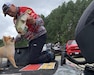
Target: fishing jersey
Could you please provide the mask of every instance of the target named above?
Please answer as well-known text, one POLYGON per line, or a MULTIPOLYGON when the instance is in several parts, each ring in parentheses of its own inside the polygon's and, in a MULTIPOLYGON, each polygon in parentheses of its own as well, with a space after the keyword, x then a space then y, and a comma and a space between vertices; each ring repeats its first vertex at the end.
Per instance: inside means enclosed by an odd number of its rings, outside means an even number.
MULTIPOLYGON (((32 17, 35 19, 35 24, 28 24, 28 21, 26 22, 27 30, 25 34, 24 33, 23 37, 30 41, 31 40, 32 40, 39 37, 47 32, 44 26, 44 22, 41 17, 34 12, 31 8, 25 7, 18 7, 18 11, 17 16, 18 17, 14 18, 14 21, 18 19, 17 18, 21 15, 26 12, 32 17)), ((20 34, 22 33, 17 32, 20 34)))

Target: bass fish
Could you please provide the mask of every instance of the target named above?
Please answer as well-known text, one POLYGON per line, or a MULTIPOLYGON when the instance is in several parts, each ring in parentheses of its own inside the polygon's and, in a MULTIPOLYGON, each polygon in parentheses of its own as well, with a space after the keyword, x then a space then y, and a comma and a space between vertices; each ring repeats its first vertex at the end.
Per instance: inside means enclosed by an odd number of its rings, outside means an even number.
POLYGON ((15 27, 18 33, 21 33, 19 34, 23 35, 27 32, 28 28, 26 25, 26 22, 28 15, 29 14, 25 13, 20 16, 18 18, 16 22, 15 27))

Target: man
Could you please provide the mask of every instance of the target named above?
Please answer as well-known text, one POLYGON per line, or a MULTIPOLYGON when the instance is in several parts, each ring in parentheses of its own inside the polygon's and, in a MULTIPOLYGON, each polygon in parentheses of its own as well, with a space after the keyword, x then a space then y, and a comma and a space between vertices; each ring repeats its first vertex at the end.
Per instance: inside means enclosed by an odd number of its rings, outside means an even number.
POLYGON ((50 51, 42 52, 42 49, 44 45, 46 42, 46 36, 47 32, 44 26, 44 22, 41 17, 34 12, 32 8, 26 7, 17 7, 13 4, 9 3, 5 3, 2 7, 3 12, 5 16, 8 15, 14 18, 13 20, 15 25, 16 24, 19 17, 20 16, 25 13, 29 14, 28 15, 27 19, 26 20, 27 31, 26 32, 24 35, 19 32, 17 32, 21 35, 21 39, 22 37, 27 39, 29 42, 29 47, 30 51, 29 49, 30 53, 29 51, 30 54, 29 59, 29 63, 40 63, 53 61, 55 57, 54 58, 54 54, 50 51))

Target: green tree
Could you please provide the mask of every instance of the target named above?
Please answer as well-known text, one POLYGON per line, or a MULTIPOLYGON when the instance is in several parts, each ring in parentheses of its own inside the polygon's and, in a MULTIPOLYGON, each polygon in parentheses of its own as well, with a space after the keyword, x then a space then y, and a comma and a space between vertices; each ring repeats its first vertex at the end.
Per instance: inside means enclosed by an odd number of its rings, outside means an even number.
POLYGON ((67 3, 62 3, 62 5, 52 11, 51 14, 46 17, 45 18, 46 28, 48 32, 48 40, 47 38, 48 42, 54 42, 59 40, 56 38, 60 38, 58 39, 64 43, 70 39, 75 39, 74 36, 75 28, 77 24, 77 23, 79 20, 82 14, 86 8, 90 3, 92 0, 77 0, 75 3, 71 0, 67 3))

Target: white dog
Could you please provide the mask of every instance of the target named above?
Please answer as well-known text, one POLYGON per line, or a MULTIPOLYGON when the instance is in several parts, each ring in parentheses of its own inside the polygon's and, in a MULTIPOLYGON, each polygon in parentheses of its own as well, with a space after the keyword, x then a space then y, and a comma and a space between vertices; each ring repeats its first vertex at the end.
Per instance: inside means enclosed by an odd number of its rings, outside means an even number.
POLYGON ((3 36, 3 38, 4 46, 0 47, 0 58, 7 58, 15 68, 18 68, 16 65, 14 58, 15 50, 15 42, 14 38, 13 38, 9 36, 3 36))

